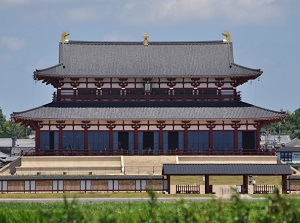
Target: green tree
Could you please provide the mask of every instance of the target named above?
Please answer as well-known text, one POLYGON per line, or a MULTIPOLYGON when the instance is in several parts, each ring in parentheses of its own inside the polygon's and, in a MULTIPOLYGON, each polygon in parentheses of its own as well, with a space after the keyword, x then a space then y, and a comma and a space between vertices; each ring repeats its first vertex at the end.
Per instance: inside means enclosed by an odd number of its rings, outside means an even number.
POLYGON ((4 116, 1 107, 0 109, 0 138, 25 138, 33 131, 29 128, 27 128, 19 123, 14 123, 9 120, 6 120, 5 114, 4 116))
POLYGON ((300 108, 296 110, 293 113, 289 111, 286 112, 287 114, 286 118, 282 121, 277 123, 275 123, 268 125, 263 128, 262 129, 263 132, 268 132, 271 134, 278 134, 290 135, 291 138, 296 138, 296 137, 300 138, 300 108))

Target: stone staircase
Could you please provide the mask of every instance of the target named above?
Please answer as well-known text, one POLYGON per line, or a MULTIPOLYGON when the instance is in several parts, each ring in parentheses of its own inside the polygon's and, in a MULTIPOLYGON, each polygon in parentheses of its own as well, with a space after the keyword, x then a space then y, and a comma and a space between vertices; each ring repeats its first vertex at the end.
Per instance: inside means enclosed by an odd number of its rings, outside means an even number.
POLYGON ((129 175, 161 175, 162 173, 162 168, 163 164, 176 164, 177 162, 177 156, 123 156, 123 158, 124 174, 129 175))

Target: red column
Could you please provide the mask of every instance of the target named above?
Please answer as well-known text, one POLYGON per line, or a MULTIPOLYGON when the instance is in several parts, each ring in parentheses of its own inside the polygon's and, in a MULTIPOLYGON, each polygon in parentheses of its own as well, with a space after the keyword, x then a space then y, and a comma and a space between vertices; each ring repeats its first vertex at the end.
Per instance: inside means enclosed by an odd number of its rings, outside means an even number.
POLYGON ((66 125, 63 123, 66 121, 61 120, 57 120, 59 121, 55 121, 57 122, 56 126, 59 130, 59 154, 62 155, 63 151, 63 140, 62 129, 65 128, 66 125))
POLYGON ((248 175, 243 175, 243 183, 242 190, 242 194, 248 194, 248 175))
POLYGON ((287 185, 287 175, 282 175, 282 192, 283 194, 287 194, 287 188, 288 190, 287 185))
POLYGON ((36 133, 35 138, 35 153, 38 155, 40 155, 40 128, 38 124, 36 130, 35 128, 36 133))
POLYGON ((117 126, 113 123, 115 123, 115 121, 107 121, 108 125, 107 123, 107 127, 109 130, 109 153, 112 154, 113 154, 113 129, 117 126))
POLYGON ((207 127, 209 130, 209 153, 213 153, 213 127, 214 129, 216 125, 212 123, 216 122, 214 121, 206 121, 208 122, 207 127))
POLYGON ((212 193, 209 182, 209 175, 205 175, 205 194, 207 194, 212 193))
POLYGON ((184 152, 187 153, 188 151, 188 129, 189 129, 191 125, 189 124, 190 122, 191 121, 185 120, 181 122, 184 123, 180 126, 182 126, 183 129, 184 127, 184 152))
POLYGON ((260 152, 260 134, 261 128, 259 128, 261 127, 257 128, 256 133, 256 149, 259 154, 260 152))
POLYGON ((139 124, 137 124, 141 122, 137 120, 132 121, 133 124, 132 125, 133 130, 134 128, 134 154, 136 150, 137 152, 138 150, 138 129, 142 126, 139 124))
POLYGON ((170 194, 171 190, 170 186, 171 186, 170 180, 171 182, 170 175, 167 175, 167 180, 168 190, 168 194, 170 194))
POLYGON ((84 154, 87 155, 89 154, 88 145, 88 132, 86 127, 84 130, 84 154))
POLYGON ((159 154, 162 154, 163 152, 163 129, 164 129, 166 125, 165 124, 164 125, 165 121, 157 121, 158 125, 157 123, 157 127, 159 130, 159 154))
POLYGON ((84 154, 87 155, 89 154, 88 143, 88 130, 90 127, 90 121, 82 121, 83 124, 81 125, 84 130, 84 154))
POLYGON ((234 128, 234 153, 237 154, 238 152, 238 127, 239 129, 241 125, 237 123, 241 122, 239 121, 231 121, 234 123, 230 126, 233 128, 234 128))

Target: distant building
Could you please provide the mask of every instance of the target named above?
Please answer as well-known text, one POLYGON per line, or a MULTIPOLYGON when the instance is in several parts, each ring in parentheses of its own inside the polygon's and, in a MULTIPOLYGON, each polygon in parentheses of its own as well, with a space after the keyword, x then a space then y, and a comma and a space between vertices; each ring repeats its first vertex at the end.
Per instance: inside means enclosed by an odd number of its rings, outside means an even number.
POLYGON ((35 140, 34 138, 28 139, 17 139, 15 140, 11 138, 0 138, 0 161, 4 163, 13 161, 21 155, 21 153, 25 153, 27 152, 34 151, 35 149, 35 140))
POLYGON ((277 153, 278 159, 280 159, 282 161, 287 163, 300 164, 300 147, 283 147, 279 149, 278 148, 277 153))
POLYGON ((267 136, 263 135, 262 134, 260 143, 261 147, 262 148, 266 149, 266 147, 270 149, 271 148, 279 148, 284 146, 291 142, 291 139, 289 135, 269 135, 267 136))

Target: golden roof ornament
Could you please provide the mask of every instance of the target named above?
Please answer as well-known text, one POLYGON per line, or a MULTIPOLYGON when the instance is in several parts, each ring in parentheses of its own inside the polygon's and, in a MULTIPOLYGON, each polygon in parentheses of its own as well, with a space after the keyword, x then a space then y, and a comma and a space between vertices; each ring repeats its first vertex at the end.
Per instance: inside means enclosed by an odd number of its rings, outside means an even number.
POLYGON ((144 36, 144 40, 143 43, 146 48, 149 44, 149 36, 147 32, 145 32, 143 38, 144 36))
POLYGON ((231 37, 229 32, 226 31, 221 34, 227 38, 222 41, 224 42, 229 42, 227 43, 231 42, 231 37))
POLYGON ((67 32, 63 32, 61 35, 61 41, 64 45, 64 43, 68 43, 70 41, 66 39, 67 36, 71 34, 67 32))

